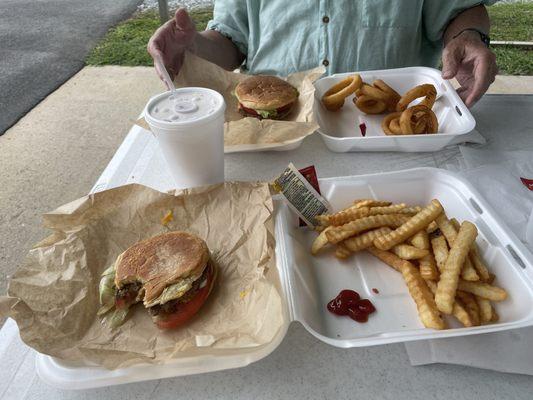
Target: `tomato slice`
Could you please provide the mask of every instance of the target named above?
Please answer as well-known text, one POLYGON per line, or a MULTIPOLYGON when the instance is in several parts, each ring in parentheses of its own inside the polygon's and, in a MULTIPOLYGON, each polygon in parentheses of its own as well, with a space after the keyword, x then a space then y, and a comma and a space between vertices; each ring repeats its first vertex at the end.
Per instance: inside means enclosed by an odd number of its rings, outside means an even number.
POLYGON ((185 323, 194 316, 205 302, 210 292, 214 282, 215 274, 213 265, 209 262, 207 274, 207 280, 206 284, 203 288, 199 289, 195 296, 185 303, 179 303, 175 312, 171 313, 163 313, 157 316, 154 322, 161 329, 173 329, 185 323))

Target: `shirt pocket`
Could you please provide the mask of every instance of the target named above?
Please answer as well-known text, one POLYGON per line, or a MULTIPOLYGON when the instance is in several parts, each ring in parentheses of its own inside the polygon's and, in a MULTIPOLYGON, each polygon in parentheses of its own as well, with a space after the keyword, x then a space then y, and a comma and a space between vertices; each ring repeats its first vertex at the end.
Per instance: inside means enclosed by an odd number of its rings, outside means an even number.
POLYGON ((362 25, 366 28, 409 28, 418 27, 421 23, 423 4, 424 0, 362 0, 362 25))

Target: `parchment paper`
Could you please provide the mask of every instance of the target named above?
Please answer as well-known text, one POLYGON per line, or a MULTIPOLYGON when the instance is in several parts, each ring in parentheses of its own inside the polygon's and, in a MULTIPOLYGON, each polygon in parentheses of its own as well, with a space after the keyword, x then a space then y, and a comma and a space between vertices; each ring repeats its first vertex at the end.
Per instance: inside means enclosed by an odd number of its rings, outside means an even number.
POLYGON ((251 347, 269 343, 283 324, 284 317, 279 288, 279 277, 276 273, 272 216, 273 206, 267 183, 226 183, 197 189, 189 189, 173 194, 164 194, 139 185, 130 185, 90 195, 65 205, 44 216, 44 225, 55 232, 32 249, 25 262, 11 279, 7 297, 0 299, 0 310, 17 321, 23 341, 40 352, 68 360, 91 362, 110 368, 117 368, 140 362, 158 363, 179 356, 205 354, 230 349, 251 347), (206 240, 219 273, 214 290, 196 317, 183 328, 172 331, 159 331, 143 306, 137 305, 128 320, 115 331, 102 325, 95 313, 99 307, 98 286, 101 272, 115 261, 116 257, 128 247, 141 240, 169 230, 185 230, 196 234, 206 240), (171 210, 174 219, 165 227, 160 220, 171 210))
MULTIPOLYGON (((293 142, 297 139, 312 134, 318 127, 313 115, 314 91, 313 82, 326 72, 324 67, 318 67, 314 69, 289 75, 286 80, 298 89, 300 95, 295 107, 288 117, 283 120, 260 120, 256 118, 244 117, 238 112, 238 101, 233 93, 237 84, 249 76, 245 74, 230 72, 191 53, 186 53, 183 66, 175 80, 176 87, 182 87, 193 86, 210 88, 222 94, 226 103, 225 122, 225 147, 229 150, 238 151, 238 146, 254 144, 258 146, 275 143, 283 144, 293 142)), ((142 118, 137 124, 149 130, 148 126, 142 118)))

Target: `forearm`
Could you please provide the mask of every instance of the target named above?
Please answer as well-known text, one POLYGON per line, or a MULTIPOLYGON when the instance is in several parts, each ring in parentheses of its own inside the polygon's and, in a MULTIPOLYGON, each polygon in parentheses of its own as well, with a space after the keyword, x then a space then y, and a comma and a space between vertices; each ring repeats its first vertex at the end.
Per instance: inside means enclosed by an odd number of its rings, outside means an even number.
POLYGON ((193 48, 196 55, 218 65, 227 70, 233 70, 241 65, 244 59, 244 55, 239 51, 232 41, 220 34, 220 33, 213 30, 205 30, 197 34, 195 39, 193 48))
POLYGON ((484 5, 480 5, 466 10, 461 13, 454 19, 450 22, 444 33, 443 37, 445 46, 456 35, 466 28, 474 28, 488 34, 490 29, 490 20, 486 9, 484 5))

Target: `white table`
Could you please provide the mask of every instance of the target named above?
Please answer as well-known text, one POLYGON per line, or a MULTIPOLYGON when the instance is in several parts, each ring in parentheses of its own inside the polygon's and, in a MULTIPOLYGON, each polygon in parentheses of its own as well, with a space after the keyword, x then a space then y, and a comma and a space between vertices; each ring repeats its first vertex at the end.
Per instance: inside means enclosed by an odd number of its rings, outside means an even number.
MULTIPOLYGON (((9 320, 0 332, 0 399, 118 399, 125 398, 154 399, 199 398, 257 399, 296 398, 352 399, 357 398, 396 399, 454 399, 490 398, 529 399, 533 390, 533 380, 530 376, 513 375, 453 365, 435 365, 420 367, 411 367, 403 345, 399 344, 357 349, 339 349, 331 347, 315 339, 298 324, 292 324, 283 342, 274 353, 262 360, 245 368, 194 376, 130 384, 108 388, 77 391, 66 391, 52 388, 40 381, 35 372, 35 352, 20 342, 14 322, 9 320)), ((402 153, 360 153, 336 154, 328 151, 316 134, 305 140, 299 149, 288 152, 234 154, 226 156, 226 179, 231 180, 268 180, 277 174, 291 161, 300 168, 314 163, 321 177, 341 176, 426 166, 447 168, 461 163, 461 156, 457 146, 435 153, 406 154, 402 153)), ((532 127, 533 96, 486 96, 472 112, 478 122, 478 129, 488 140, 487 148, 495 150, 533 150, 533 131, 530 137, 517 134, 532 127)), ((92 190, 101 190, 135 181, 164 191, 171 187, 170 177, 150 135, 137 128, 133 128, 92 190)))

